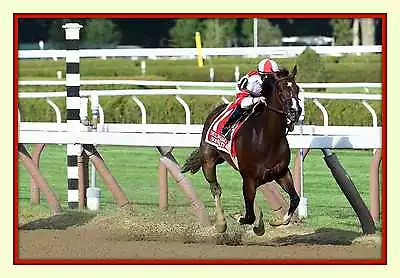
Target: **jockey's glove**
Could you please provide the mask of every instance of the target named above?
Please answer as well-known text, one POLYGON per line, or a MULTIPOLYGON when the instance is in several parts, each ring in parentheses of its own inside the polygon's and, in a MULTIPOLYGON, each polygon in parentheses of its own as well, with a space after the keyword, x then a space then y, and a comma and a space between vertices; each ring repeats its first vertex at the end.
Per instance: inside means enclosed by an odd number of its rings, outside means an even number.
POLYGON ((265 105, 266 101, 265 97, 261 96, 262 97, 254 97, 252 101, 253 104, 260 103, 264 103, 265 105))

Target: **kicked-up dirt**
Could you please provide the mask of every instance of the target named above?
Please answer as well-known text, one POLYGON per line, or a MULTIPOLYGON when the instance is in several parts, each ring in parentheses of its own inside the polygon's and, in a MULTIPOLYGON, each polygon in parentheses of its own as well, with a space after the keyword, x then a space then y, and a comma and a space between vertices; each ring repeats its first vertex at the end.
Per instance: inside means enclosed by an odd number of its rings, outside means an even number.
POLYGON ((190 218, 178 218, 172 215, 164 214, 157 218, 131 215, 123 212, 108 216, 96 216, 78 212, 58 215, 33 221, 19 226, 19 242, 18 255, 21 260, 27 259, 64 260, 91 260, 95 259, 110 260, 274 260, 362 260, 367 259, 376 260, 381 258, 380 236, 362 236, 357 232, 333 229, 325 229, 313 230, 300 224, 293 224, 279 228, 272 228, 266 224, 266 233, 262 236, 256 236, 250 227, 239 226, 233 221, 228 221, 228 230, 223 234, 217 233, 214 227, 203 227, 190 218))

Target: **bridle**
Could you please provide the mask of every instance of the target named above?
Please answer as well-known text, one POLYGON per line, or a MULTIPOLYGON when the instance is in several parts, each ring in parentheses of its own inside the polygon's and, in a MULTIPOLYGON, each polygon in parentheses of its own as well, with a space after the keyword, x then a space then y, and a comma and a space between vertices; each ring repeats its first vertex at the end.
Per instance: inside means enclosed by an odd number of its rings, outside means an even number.
MULTIPOLYGON (((288 117, 288 113, 283 111, 283 109, 279 109, 275 107, 273 107, 270 103, 270 98, 268 98, 268 100, 266 104, 266 109, 273 111, 286 117, 288 117)), ((295 82, 292 76, 289 75, 276 80, 274 88, 271 94, 272 94, 276 93, 278 85, 280 82, 289 80, 295 83, 295 82)), ((295 95, 291 94, 291 98, 293 98, 297 101, 299 101, 301 100, 297 97, 299 96, 293 96, 295 95)), ((286 102, 289 99, 285 99, 286 102)))
MULTIPOLYGON (((289 114, 290 113, 286 112, 282 109, 277 108, 273 106, 270 102, 271 97, 270 99, 269 97, 268 100, 265 105, 265 109, 270 110, 278 114, 282 115, 286 119, 290 119, 289 114)), ((277 93, 278 84, 281 82, 286 81, 292 81, 295 85, 295 81, 294 78, 290 75, 277 79, 275 82, 273 90, 271 94, 277 93)), ((295 123, 291 122, 286 124, 287 128, 286 135, 291 131, 293 130, 294 124, 295 123)), ((294 96, 292 90, 290 97, 290 98, 294 98, 298 104, 300 100, 298 96, 294 96)), ((290 99, 288 98, 283 101, 283 106, 290 99)))

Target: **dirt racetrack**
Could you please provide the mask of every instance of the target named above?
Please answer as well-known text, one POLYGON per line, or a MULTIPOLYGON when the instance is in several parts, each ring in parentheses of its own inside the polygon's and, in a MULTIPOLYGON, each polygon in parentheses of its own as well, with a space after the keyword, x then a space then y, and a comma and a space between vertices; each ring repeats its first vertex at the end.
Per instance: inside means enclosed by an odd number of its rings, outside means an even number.
POLYGON ((89 216, 79 213, 70 213, 37 220, 19 226, 19 259, 112 259, 145 260, 162 259, 166 260, 181 259, 201 260, 230 259, 256 259, 260 260, 285 259, 380 259, 381 254, 380 239, 377 235, 365 237, 356 232, 333 229, 312 230, 295 224, 282 228, 272 228, 267 225, 265 236, 257 237, 248 226, 246 230, 232 221, 228 222, 228 231, 224 234, 219 234, 215 232, 213 227, 205 228, 193 223, 191 219, 179 220, 167 214, 157 219, 142 217, 126 217, 126 215, 98 216, 89 216))

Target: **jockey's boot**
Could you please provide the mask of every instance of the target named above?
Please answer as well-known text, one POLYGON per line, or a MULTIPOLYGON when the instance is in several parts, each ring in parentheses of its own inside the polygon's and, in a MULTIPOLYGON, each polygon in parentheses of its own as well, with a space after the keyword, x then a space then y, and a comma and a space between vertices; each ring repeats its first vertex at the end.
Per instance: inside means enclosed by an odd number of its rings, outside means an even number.
POLYGON ((221 131, 222 135, 228 140, 230 140, 231 134, 231 128, 234 123, 240 118, 242 114, 242 110, 240 106, 237 106, 224 126, 221 131))

